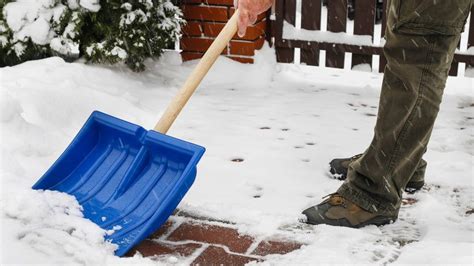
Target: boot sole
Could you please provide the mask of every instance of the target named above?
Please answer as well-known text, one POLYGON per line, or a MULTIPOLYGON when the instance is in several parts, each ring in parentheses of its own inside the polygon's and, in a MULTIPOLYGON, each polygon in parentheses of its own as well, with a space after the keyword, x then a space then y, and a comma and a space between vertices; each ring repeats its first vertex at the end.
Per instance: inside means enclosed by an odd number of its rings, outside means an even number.
POLYGON ((360 224, 353 228, 360 228, 371 225, 379 226, 383 226, 385 225, 394 223, 398 218, 399 217, 394 218, 390 218, 382 216, 378 216, 380 217, 376 217, 373 219, 360 224))
POLYGON ((326 172, 329 177, 334 179, 342 181, 346 179, 346 176, 344 174, 340 174, 335 171, 334 168, 333 168, 329 165, 328 164, 328 168, 326 172))
POLYGON ((379 216, 372 219, 362 223, 355 225, 350 224, 348 220, 344 218, 336 220, 329 221, 329 219, 327 222, 315 223, 310 222, 307 220, 303 221, 303 220, 299 221, 307 224, 316 225, 326 224, 326 225, 343 227, 354 228, 358 229, 367 226, 374 225, 378 227, 379 226, 383 226, 385 225, 394 223, 398 218, 399 217, 393 218, 391 218, 383 216, 379 216))
POLYGON ((424 185, 424 181, 419 181, 417 182, 408 182, 406 187, 405 190, 408 193, 412 194, 420 190, 424 185))

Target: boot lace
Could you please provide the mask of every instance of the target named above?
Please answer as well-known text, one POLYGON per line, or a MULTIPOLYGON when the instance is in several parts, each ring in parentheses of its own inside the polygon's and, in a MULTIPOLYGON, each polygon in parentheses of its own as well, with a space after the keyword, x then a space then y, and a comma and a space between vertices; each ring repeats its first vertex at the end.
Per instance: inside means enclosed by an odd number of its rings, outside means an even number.
POLYGON ((345 201, 344 197, 339 194, 336 192, 327 195, 321 198, 325 201, 323 202, 330 202, 331 205, 341 205, 344 207, 346 207, 345 201))

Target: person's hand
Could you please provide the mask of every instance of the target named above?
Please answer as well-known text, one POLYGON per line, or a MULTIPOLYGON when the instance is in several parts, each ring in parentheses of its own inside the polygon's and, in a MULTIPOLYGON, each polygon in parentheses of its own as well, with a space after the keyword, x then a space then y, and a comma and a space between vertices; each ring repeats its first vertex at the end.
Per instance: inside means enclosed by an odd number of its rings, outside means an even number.
POLYGON ((238 28, 238 33, 239 37, 243 37, 245 35, 247 27, 255 23, 258 15, 264 12, 270 8, 273 4, 275 0, 234 0, 235 7, 239 9, 238 28))

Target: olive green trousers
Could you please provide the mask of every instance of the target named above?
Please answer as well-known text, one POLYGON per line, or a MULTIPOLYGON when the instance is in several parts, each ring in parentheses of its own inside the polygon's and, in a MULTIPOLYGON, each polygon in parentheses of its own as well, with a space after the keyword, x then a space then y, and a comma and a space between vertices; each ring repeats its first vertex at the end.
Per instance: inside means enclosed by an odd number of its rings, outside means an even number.
POLYGON ((361 157, 350 165, 347 179, 337 192, 370 212, 392 215, 397 214, 401 203, 402 191, 419 166, 423 164, 422 157, 426 150, 438 112, 448 74, 460 36, 474 0, 393 0, 389 3, 385 37, 384 54, 387 60, 380 98, 378 115, 372 142, 361 157))

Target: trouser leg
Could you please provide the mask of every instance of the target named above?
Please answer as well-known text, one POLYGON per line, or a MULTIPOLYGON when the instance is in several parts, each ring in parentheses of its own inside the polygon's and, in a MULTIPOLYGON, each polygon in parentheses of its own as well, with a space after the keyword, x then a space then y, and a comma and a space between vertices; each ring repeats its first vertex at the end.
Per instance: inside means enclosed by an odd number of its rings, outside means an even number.
POLYGON ((434 1, 428 0, 400 1, 392 0, 389 10, 384 53, 387 60, 380 98, 378 116, 371 144, 362 156, 350 165, 347 179, 337 192, 368 211, 384 213, 396 213, 400 205, 403 189, 421 164, 439 109, 445 84, 456 47, 459 42, 461 31, 459 27, 465 20, 472 4, 470 0, 458 1, 434 1), (408 11, 407 5, 414 5, 415 10, 408 11), (461 4, 456 10, 454 3, 461 4), (446 21, 451 23, 448 28, 446 21))
POLYGON ((408 182, 424 182, 424 178, 427 166, 427 162, 423 159, 421 159, 415 171, 411 177, 410 177, 408 182))

